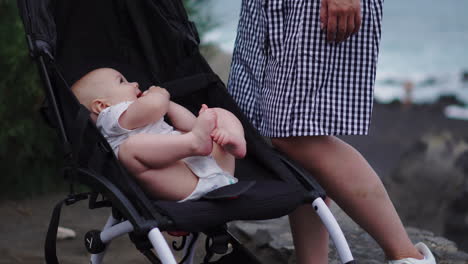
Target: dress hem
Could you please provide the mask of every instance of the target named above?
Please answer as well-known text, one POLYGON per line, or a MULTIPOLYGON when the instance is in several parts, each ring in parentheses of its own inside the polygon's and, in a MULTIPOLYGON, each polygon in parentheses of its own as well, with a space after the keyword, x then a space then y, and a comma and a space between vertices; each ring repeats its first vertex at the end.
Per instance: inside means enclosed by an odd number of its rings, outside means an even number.
POLYGON ((339 132, 333 133, 290 133, 286 135, 283 134, 279 135, 274 134, 270 133, 266 134, 264 133, 260 133, 262 136, 270 138, 279 138, 298 137, 319 136, 366 136, 369 134, 368 131, 364 131, 360 132, 343 132, 337 133, 339 132))

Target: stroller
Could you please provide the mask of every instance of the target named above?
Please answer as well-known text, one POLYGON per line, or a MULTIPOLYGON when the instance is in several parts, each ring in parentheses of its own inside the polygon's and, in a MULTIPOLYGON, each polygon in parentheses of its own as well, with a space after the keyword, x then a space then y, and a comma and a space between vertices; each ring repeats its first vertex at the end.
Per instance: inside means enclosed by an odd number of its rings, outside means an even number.
POLYGON ((302 169, 273 149, 259 135, 229 96, 223 83, 214 73, 199 52, 199 37, 194 24, 189 21, 181 0, 86 0, 74 1, 52 0, 18 0, 18 5, 25 29, 31 56, 37 63, 46 94, 46 102, 41 110, 47 122, 57 130, 66 162, 63 172, 64 178, 70 182, 70 194, 55 207, 48 230, 45 246, 45 257, 48 264, 58 263, 56 252, 56 235, 62 206, 89 199, 89 209, 110 207, 112 212, 102 231, 92 230, 85 235, 85 246, 91 254, 91 264, 102 264, 106 247, 114 238, 128 233, 135 246, 153 263, 177 263, 161 231, 183 231, 185 254, 180 263, 193 263, 193 245, 200 231, 206 234, 206 254, 203 263, 261 263, 229 233, 226 223, 235 220, 259 220, 275 218, 288 214, 299 205, 311 204, 328 229, 343 263, 354 263, 349 247, 335 219, 324 202, 325 193, 315 180, 302 169), (91 70, 103 67, 112 67, 123 73, 130 80, 138 81, 141 87, 147 87, 151 84, 161 85, 169 91, 173 100, 195 113, 203 102, 212 107, 221 107, 233 112, 243 123, 248 150, 246 158, 236 161, 236 173, 239 183, 215 190, 203 199, 181 203, 149 199, 127 171, 119 163, 109 145, 89 118, 89 111, 78 102, 70 90, 70 85, 91 70), (89 193, 76 193, 73 186, 77 183, 90 187, 89 193), (214 254, 222 255, 216 261, 212 261, 214 254))

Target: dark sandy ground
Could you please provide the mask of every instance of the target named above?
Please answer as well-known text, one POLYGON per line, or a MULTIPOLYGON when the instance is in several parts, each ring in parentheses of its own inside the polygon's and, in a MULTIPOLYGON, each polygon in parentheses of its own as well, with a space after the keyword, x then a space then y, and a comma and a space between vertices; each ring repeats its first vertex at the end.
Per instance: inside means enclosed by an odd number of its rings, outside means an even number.
MULTIPOLYGON (((44 263, 43 250, 45 237, 51 214, 56 202, 61 200, 66 194, 54 194, 37 198, 18 201, 0 201, 0 212, 2 212, 2 219, 0 223, 0 264, 35 264, 44 263)), ((108 209, 88 210, 86 200, 70 206, 65 206, 62 210, 61 225, 73 229, 77 234, 76 239, 57 241, 57 253, 60 263, 67 264, 89 263, 89 255, 84 246, 84 234, 88 231, 94 229, 101 229, 110 213, 108 209)), ((145 264, 150 263, 133 245, 127 235, 118 238, 112 242, 103 263, 122 263, 145 264)), ((170 243, 179 239, 168 236, 170 243)), ((202 258, 197 254, 195 258, 202 258)), ((176 252, 179 258, 181 253, 176 252)))
MULTIPOLYGON (((2 219, 0 227, 0 231, 2 238, 0 241, 0 255, 4 257, 0 258, 0 263, 8 263, 29 264, 44 263, 43 258, 43 244, 49 221, 54 204, 63 198, 65 194, 50 195, 39 198, 19 201, 2 201, 0 204, 0 209, 2 213, 2 219)), ((81 202, 64 208, 62 212, 61 223, 65 226, 71 228, 77 232, 77 238, 70 240, 59 241, 57 251, 59 258, 64 264, 89 263, 88 255, 83 242, 83 235, 88 231, 92 229, 99 229, 104 225, 110 210, 105 209, 101 209, 90 211, 87 207, 86 200, 81 202)), ((128 237, 121 237, 112 243, 110 247, 112 253, 106 256, 107 263, 147 263, 144 258, 138 252, 129 242, 128 237)))

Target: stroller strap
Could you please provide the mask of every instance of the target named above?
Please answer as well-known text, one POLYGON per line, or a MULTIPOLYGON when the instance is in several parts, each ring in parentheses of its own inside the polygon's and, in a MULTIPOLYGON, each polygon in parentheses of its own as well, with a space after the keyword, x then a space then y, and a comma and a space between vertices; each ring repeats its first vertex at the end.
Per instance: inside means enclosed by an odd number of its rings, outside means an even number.
POLYGON ((63 204, 70 205, 82 200, 88 199, 89 193, 83 193, 71 195, 57 203, 53 211, 51 219, 49 225, 46 237, 45 245, 44 249, 46 264, 59 264, 57 257, 56 250, 56 246, 57 232, 59 224, 60 219, 61 211, 63 204))

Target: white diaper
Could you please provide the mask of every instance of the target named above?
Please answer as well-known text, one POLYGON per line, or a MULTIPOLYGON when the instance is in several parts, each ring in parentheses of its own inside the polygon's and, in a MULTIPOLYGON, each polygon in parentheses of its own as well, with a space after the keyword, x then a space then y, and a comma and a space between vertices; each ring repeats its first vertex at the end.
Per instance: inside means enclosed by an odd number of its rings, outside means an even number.
POLYGON ((237 183, 238 180, 227 172, 223 171, 218 165, 214 159, 210 156, 195 156, 182 159, 186 164, 199 179, 196 187, 192 193, 188 197, 178 202, 183 202, 191 200, 195 200, 212 191, 221 187, 232 184, 237 183))

